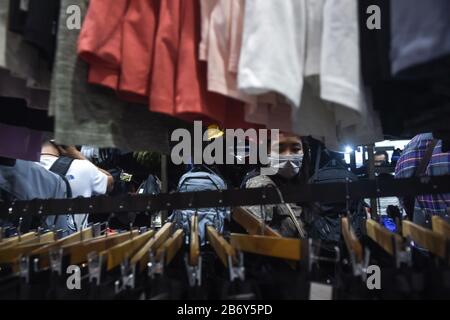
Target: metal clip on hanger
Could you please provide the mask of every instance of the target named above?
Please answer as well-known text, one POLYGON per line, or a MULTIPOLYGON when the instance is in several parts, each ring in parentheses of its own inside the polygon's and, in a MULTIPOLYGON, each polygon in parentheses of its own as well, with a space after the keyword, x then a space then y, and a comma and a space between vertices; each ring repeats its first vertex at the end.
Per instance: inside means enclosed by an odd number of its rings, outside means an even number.
POLYGON ((50 265, 52 272, 56 272, 60 277, 62 273, 62 260, 63 252, 62 248, 58 247, 59 248, 52 248, 49 252, 50 265))
POLYGON ((149 278, 154 279, 156 274, 157 275, 163 275, 164 273, 164 269, 165 253, 163 250, 159 258, 159 260, 157 260, 153 252, 151 250, 149 253, 149 261, 147 264, 148 270, 148 274, 149 278))
POLYGON ((29 256, 21 256, 19 259, 19 269, 20 269, 19 273, 21 278, 25 280, 26 283, 29 283, 30 273, 30 269, 29 256))
POLYGON ((198 227, 198 221, 197 210, 195 215, 191 217, 190 243, 190 248, 189 253, 185 257, 185 261, 187 273, 189 283, 190 287, 201 286, 202 259, 200 255, 198 227))
POLYGON ((245 281, 245 273, 244 260, 244 256, 242 252, 237 250, 236 255, 237 262, 236 267, 233 263, 233 259, 232 256, 228 255, 227 257, 228 261, 228 265, 230 280, 232 282, 237 279, 242 280, 240 281, 245 281))
POLYGON ((330 262, 336 264, 340 262, 341 258, 339 247, 335 246, 333 248, 335 254, 335 258, 331 258, 324 256, 320 256, 319 252, 321 248, 321 241, 314 241, 313 239, 309 238, 307 243, 308 247, 308 271, 311 272, 313 264, 315 264, 321 261, 326 262, 330 262))
POLYGON ((88 261, 89 282, 94 284, 98 286, 100 285, 101 277, 102 262, 102 258, 99 254, 98 252, 94 251, 87 255, 88 261))
POLYGON ((93 224, 92 224, 93 236, 94 238, 102 236, 101 235, 101 228, 102 224, 100 223, 95 223, 93 224))
POLYGON ((185 260, 186 268, 188 276, 189 285, 192 287, 199 286, 201 286, 201 279, 202 261, 202 257, 199 257, 198 263, 199 264, 195 266, 191 266, 189 263, 188 258, 186 255, 185 260))
POLYGON ((128 259, 124 259, 124 260, 121 264, 121 280, 117 280, 115 283, 115 293, 118 294, 123 291, 129 289, 134 289, 135 287, 135 269, 136 265, 134 264, 130 264, 130 260, 128 259))
POLYGON ((412 252, 411 247, 407 244, 411 242, 409 242, 408 241, 406 245, 401 246, 398 241, 396 241, 394 237, 391 238, 393 250, 393 255, 395 263, 396 268, 400 268, 402 264, 406 264, 409 267, 413 266, 412 265, 412 252))

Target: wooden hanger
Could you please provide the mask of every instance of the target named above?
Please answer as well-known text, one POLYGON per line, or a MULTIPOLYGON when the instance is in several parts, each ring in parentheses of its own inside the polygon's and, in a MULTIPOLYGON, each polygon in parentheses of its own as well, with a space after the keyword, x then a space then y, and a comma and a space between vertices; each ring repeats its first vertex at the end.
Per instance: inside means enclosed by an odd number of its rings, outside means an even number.
POLYGON ((401 236, 395 233, 391 232, 374 220, 366 220, 366 228, 368 237, 372 239, 376 243, 388 253, 393 256, 395 252, 397 252, 398 248, 402 248, 403 240, 401 236), (395 244, 396 247, 394 247, 394 242, 395 244))
POLYGON ((356 236, 353 230, 348 221, 348 218, 345 217, 341 219, 341 229, 347 249, 348 249, 349 253, 354 253, 355 257, 355 262, 360 263, 363 261, 363 251, 362 246, 359 240, 356 236))
POLYGON ((199 236, 198 229, 198 216, 195 215, 191 217, 190 242, 189 262, 191 266, 198 266, 199 262, 200 250, 199 236))
POLYGON ((75 243, 79 242, 81 237, 84 240, 88 240, 93 238, 93 231, 91 227, 87 227, 89 228, 84 229, 81 231, 76 232, 66 237, 60 239, 46 246, 40 248, 36 250, 31 253, 33 255, 39 255, 50 252, 49 251, 49 250, 55 247, 60 247, 68 244, 75 243))
POLYGON ((281 235, 277 232, 268 226, 267 225, 263 226, 262 222, 256 216, 251 213, 246 209, 242 207, 237 207, 233 209, 233 216, 232 214, 233 219, 239 224, 246 230, 248 234, 253 235, 262 235, 264 229, 264 235, 268 236, 277 237, 281 237, 281 235))
POLYGON ((237 262, 236 252, 234 248, 220 235, 215 228, 211 226, 207 226, 206 230, 206 234, 207 238, 225 267, 228 267, 228 257, 231 256, 233 260, 233 262, 237 262))
POLYGON ((450 239, 450 224, 440 217, 436 216, 433 216, 432 219, 432 227, 433 231, 444 236, 448 239, 450 239))
POLYGON ((21 241, 19 242, 13 241, 13 242, 9 244, 5 244, 2 246, 0 246, 0 249, 12 248, 12 247, 25 245, 34 244, 45 243, 49 243, 55 240, 55 236, 54 232, 50 231, 43 234, 39 234, 37 233, 32 237, 28 237, 25 239, 21 239, 21 241))
POLYGON ((87 261, 87 256, 89 253, 94 251, 99 253, 109 248, 135 237, 139 234, 139 230, 133 230, 132 233, 126 232, 118 234, 114 234, 100 237, 85 241, 82 243, 75 243, 62 246, 64 256, 65 255, 70 255, 70 263, 74 265, 82 263, 87 261))
POLYGON ((53 242, 44 243, 46 242, 42 242, 40 243, 36 243, 19 245, 10 247, 1 248, 0 251, 0 264, 13 264, 13 265, 17 263, 20 256, 24 255, 28 255, 30 253, 34 250, 52 243, 53 242))
POLYGON ((50 244, 55 241, 55 236, 53 232, 48 232, 41 235, 37 235, 37 233, 32 237, 27 237, 25 241, 15 242, 14 240, 11 244, 0 247, 0 257, 1 263, 9 263, 14 264, 21 255, 27 254, 36 249, 50 244))
POLYGON ((262 255, 298 261, 301 259, 301 247, 302 243, 300 239, 268 236, 252 235, 238 234, 232 233, 230 239, 231 246, 238 250, 262 255))
POLYGON ((107 262, 107 270, 109 271, 120 264, 125 259, 133 256, 137 250, 147 242, 155 233, 152 229, 146 232, 122 243, 116 245, 104 251, 99 254, 102 260, 107 262))
POLYGON ((149 261, 149 252, 152 251, 157 250, 171 234, 173 225, 172 223, 166 223, 155 235, 155 236, 151 238, 144 244, 142 248, 138 250, 131 260, 130 259, 131 264, 135 264, 139 263, 140 269, 142 272, 146 266, 149 261))
POLYGON ((420 226, 410 221, 406 221, 404 220, 402 224, 402 231, 404 237, 408 237, 419 245, 435 255, 445 259, 447 252, 447 240, 446 236, 420 226))
POLYGON ((4 248, 5 246, 16 245, 14 244, 24 243, 29 240, 33 239, 37 236, 36 232, 30 232, 25 234, 24 234, 19 237, 20 236, 15 236, 10 238, 2 239, 4 240, 0 242, 0 248, 4 248))
POLYGON ((73 243, 79 243, 80 239, 84 239, 81 241, 85 241, 93 238, 93 231, 91 227, 82 230, 74 233, 68 236, 38 248, 30 253, 31 257, 32 256, 40 255, 39 264, 41 268, 45 268, 49 266, 49 252, 53 249, 61 247, 61 246, 73 243))
POLYGON ((184 237, 184 231, 181 229, 177 229, 171 237, 166 240, 157 251, 156 256, 156 258, 159 262, 164 254, 164 264, 166 265, 170 264, 170 263, 182 246, 184 237))

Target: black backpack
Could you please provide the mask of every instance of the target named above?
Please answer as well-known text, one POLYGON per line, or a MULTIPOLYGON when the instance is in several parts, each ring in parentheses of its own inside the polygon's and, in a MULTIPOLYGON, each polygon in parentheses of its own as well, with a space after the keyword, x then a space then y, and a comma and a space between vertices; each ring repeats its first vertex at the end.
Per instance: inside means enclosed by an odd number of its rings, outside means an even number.
MULTIPOLYGON (((341 231, 340 222, 340 217, 346 214, 347 210, 347 204, 344 198, 342 202, 328 203, 315 203, 311 205, 312 212, 308 226, 308 233, 311 238, 325 241, 336 242, 340 240, 341 231)), ((350 171, 343 163, 338 160, 333 159, 320 169, 319 168, 310 180, 310 183, 344 183, 348 180, 349 183, 358 180, 357 176, 350 171)), ((361 237, 363 224, 365 223, 366 215, 365 204, 362 199, 355 201, 350 201, 348 205, 349 206, 350 216, 348 217, 355 232, 356 236, 361 237)))

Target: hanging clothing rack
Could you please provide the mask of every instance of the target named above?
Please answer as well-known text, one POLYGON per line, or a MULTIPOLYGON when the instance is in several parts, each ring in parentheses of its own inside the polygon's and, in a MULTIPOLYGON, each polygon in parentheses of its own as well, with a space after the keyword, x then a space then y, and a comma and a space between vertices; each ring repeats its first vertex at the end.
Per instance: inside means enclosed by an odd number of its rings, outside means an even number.
POLYGON ((180 193, 165 193, 154 195, 139 195, 99 196, 90 198, 56 199, 20 201, 0 204, 0 216, 32 214, 43 215, 55 215, 83 213, 100 214, 139 212, 156 212, 162 210, 168 210, 194 208, 227 207, 246 206, 261 204, 297 203, 306 202, 340 202, 354 200, 363 198, 396 196, 400 197, 427 194, 435 194, 450 193, 450 175, 445 176, 425 177, 417 177, 402 179, 377 179, 344 183, 308 184, 301 187, 284 187, 280 188, 283 196, 283 200, 275 188, 240 189, 217 191, 192 192, 180 193))

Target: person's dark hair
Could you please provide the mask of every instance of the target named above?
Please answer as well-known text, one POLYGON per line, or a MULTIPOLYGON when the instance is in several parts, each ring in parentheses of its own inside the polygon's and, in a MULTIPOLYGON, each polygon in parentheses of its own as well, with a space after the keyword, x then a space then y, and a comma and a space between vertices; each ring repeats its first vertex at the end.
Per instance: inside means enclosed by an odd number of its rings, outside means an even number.
POLYGON ((389 157, 387 152, 383 150, 379 150, 375 152, 375 156, 377 156, 384 155, 385 157, 386 162, 390 161, 389 160, 389 157))

